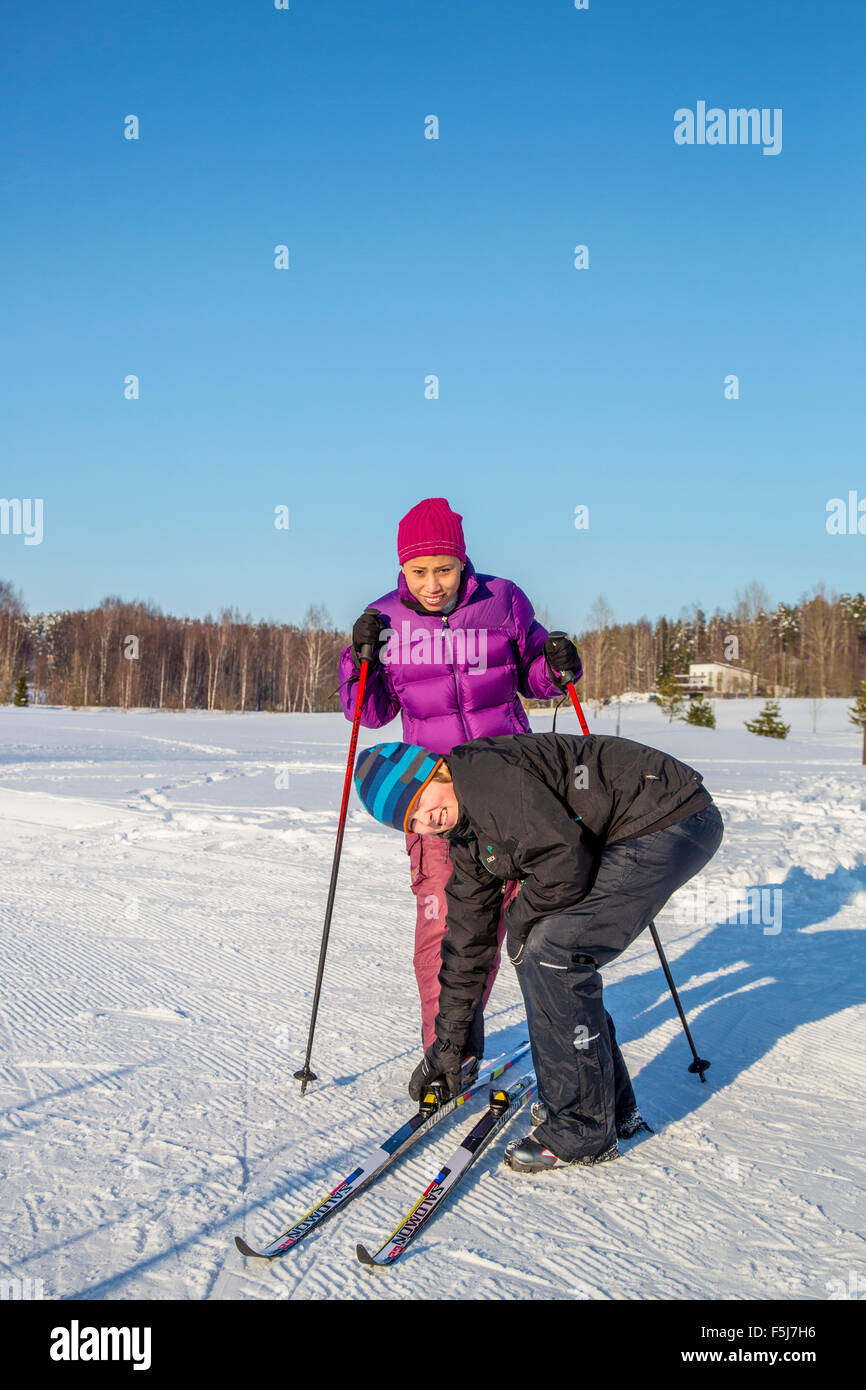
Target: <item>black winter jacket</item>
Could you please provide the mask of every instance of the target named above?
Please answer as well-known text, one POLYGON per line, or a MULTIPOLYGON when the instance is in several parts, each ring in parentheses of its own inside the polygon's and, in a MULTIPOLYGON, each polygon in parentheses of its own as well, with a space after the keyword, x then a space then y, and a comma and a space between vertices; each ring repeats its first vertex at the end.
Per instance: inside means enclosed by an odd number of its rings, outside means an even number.
POLYGON ((462 1046, 496 951, 502 891, 507 880, 522 879, 522 886, 506 912, 510 941, 524 939, 536 922, 577 903, 591 890, 603 847, 664 827, 695 813, 711 803, 698 772, 671 756, 630 740, 606 736, 579 736, 545 733, 477 739, 454 747, 447 759, 461 815, 448 837, 453 871, 446 888, 447 930, 443 939, 437 1035, 462 1046))

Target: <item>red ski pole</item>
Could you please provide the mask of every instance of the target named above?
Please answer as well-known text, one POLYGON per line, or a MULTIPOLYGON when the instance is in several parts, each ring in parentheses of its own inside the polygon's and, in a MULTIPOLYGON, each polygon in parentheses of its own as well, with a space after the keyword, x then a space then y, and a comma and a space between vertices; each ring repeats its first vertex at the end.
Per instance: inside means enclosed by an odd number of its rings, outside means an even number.
MULTIPOLYGON (((648 927, 658 953, 663 970, 693 1056, 693 1061, 689 1066, 689 1072, 699 1074, 701 1082, 705 1082, 705 1071, 710 1067, 710 1062, 699 1057, 689 1027, 655 924, 651 922, 648 927)), ((571 672, 565 671, 560 673, 572 701, 583 735, 589 735, 589 730, 575 689, 574 678, 571 672)), ((564 632, 550 635, 565 636, 564 632)))
MULTIPOLYGON (((568 670, 563 670, 559 673, 561 678, 566 684, 566 688, 574 707, 583 734, 588 736, 590 732, 579 700, 576 692, 575 685, 576 676, 568 670)), ((569 641, 568 636, 565 632, 557 630, 549 634, 549 638, 561 638, 569 641)), ((555 712, 554 714, 554 732, 555 730, 555 712)))
POLYGON ((575 686, 573 680, 567 684, 567 690, 570 696, 575 709, 583 735, 589 735, 589 729, 583 713, 581 705, 577 696, 575 686))
POLYGON ((366 643, 360 650, 361 661, 356 700, 342 800, 323 929, 305 1060, 302 1068, 294 1073, 294 1078, 301 1080, 301 1096, 304 1096, 308 1083, 319 1079, 310 1068, 311 1053, 319 1003, 336 889, 338 871, 349 800, 367 676, 372 655, 372 647, 366 643))

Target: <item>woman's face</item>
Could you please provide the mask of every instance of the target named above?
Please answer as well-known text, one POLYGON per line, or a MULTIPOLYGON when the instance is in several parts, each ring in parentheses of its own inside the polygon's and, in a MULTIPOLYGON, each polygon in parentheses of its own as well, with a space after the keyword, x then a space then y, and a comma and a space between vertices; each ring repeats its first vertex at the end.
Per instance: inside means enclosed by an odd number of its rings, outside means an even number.
POLYGON ((421 792, 412 809, 412 817, 407 828, 409 833, 417 833, 422 835, 439 834, 454 827, 458 818, 458 805, 452 784, 431 781, 421 792))
POLYGON ((453 556, 438 555, 414 558, 404 563, 402 569, 412 596, 431 612, 439 611, 457 594, 464 566, 462 561, 453 556))

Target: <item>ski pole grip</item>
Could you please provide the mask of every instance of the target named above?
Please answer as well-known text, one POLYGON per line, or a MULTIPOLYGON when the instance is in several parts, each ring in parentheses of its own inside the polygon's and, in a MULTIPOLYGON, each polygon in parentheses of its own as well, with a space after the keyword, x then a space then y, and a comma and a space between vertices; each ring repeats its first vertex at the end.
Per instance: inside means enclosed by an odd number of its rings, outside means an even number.
MULTIPOLYGON (((559 675, 566 686, 574 683, 576 674, 564 669, 559 671, 559 675)), ((570 641, 566 632, 559 630, 549 632, 549 638, 562 638, 570 641)))
MULTIPOLYGON (((373 643, 365 643, 361 648, 359 654, 361 661, 373 662, 373 643)), ((375 607, 370 606, 364 609, 365 613, 371 613, 378 616, 379 612, 375 607)))

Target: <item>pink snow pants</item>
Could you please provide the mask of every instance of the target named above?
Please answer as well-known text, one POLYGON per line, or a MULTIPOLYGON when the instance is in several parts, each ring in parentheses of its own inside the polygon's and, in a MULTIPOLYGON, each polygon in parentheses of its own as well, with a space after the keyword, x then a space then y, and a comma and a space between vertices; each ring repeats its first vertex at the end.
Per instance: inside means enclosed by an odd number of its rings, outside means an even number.
MULTIPOLYGON (((435 1022, 438 1011, 439 987, 438 978, 441 966, 441 942, 447 926, 445 888, 452 868, 447 841, 439 835, 406 834, 406 846, 410 861, 412 890, 416 898, 416 925, 413 963, 421 1001, 423 1044, 425 1052, 435 1040, 435 1022)), ((506 931, 505 917, 501 915, 498 932, 498 949, 489 974, 481 1006, 486 1005, 498 971, 502 944, 506 931)), ((503 895, 502 912, 513 897, 519 885, 515 882, 509 882, 503 895)))

